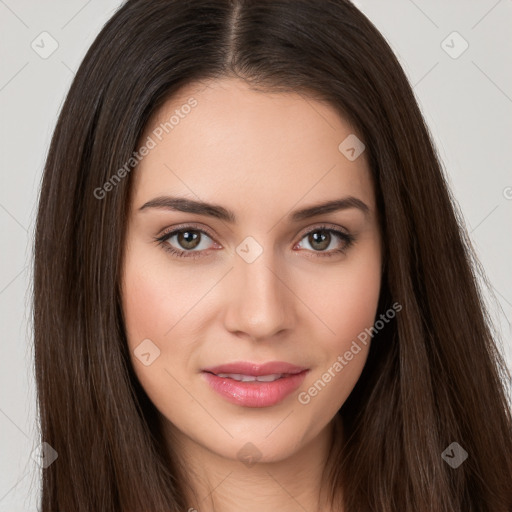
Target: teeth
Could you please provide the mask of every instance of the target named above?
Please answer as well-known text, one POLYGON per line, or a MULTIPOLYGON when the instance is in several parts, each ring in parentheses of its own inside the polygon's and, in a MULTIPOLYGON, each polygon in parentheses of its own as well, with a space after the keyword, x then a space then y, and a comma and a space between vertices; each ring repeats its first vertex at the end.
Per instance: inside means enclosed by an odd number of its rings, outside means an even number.
POLYGON ((284 375, 282 374, 272 374, 268 375, 260 376, 256 377, 256 380, 263 382, 271 382, 276 380, 282 377, 284 375))
POLYGON ((230 378, 237 381, 246 382, 252 382, 256 381, 263 382, 271 382, 280 378, 285 374, 274 374, 258 376, 254 376, 238 374, 226 374, 220 373, 216 376, 224 378, 230 378))

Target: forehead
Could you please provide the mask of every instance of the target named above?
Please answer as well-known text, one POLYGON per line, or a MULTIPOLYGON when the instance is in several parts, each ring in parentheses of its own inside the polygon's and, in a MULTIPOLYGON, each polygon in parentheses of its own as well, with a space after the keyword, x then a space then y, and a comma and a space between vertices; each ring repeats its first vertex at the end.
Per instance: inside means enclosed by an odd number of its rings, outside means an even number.
POLYGON ((140 204, 152 196, 174 193, 229 204, 232 209, 246 208, 255 201, 268 209, 279 204, 290 207, 302 199, 309 203, 319 199, 355 195, 371 205, 373 201, 373 193, 365 153, 352 161, 339 149, 340 143, 355 135, 353 128, 330 106, 297 93, 269 93, 251 90, 244 80, 224 79, 188 85, 164 104, 148 123, 140 144, 154 146, 140 162, 133 174, 135 202, 140 204))

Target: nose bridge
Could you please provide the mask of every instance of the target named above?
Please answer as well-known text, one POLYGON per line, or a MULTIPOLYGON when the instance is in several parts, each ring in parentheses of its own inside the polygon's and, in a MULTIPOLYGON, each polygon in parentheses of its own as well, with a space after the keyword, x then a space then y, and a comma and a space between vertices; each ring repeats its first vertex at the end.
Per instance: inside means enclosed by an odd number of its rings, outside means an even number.
POLYGON ((293 296, 283 282, 285 276, 281 276, 277 270, 279 266, 272 249, 259 249, 250 239, 247 243, 243 243, 238 247, 228 293, 229 297, 227 303, 226 328, 233 332, 243 332, 254 338, 262 339, 273 335, 282 330, 290 327, 293 314, 293 296))

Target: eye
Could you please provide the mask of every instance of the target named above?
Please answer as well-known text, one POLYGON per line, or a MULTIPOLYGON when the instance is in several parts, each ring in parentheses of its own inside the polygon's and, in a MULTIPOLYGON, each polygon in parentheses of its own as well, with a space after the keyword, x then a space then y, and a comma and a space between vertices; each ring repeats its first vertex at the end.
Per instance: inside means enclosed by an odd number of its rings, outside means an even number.
POLYGON ((345 253, 355 240, 354 236, 346 232, 326 226, 318 226, 305 234, 301 240, 305 240, 315 254, 315 256, 325 257, 333 256, 337 254, 345 253))
POLYGON ((190 257, 195 258, 200 256, 200 253, 209 249, 208 240, 213 241, 209 235, 204 230, 196 228, 192 226, 186 226, 170 231, 155 239, 156 241, 160 243, 165 250, 178 257, 190 257))

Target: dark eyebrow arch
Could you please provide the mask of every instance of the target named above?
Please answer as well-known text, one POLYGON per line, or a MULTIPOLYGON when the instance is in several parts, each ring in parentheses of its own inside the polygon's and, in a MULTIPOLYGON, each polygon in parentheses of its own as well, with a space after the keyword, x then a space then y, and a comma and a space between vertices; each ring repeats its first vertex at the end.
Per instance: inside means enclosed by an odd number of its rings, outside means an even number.
MULTIPOLYGON (((139 211, 150 208, 170 210, 209 216, 231 223, 236 223, 236 217, 234 213, 221 206, 185 198, 166 196, 159 196, 147 202, 139 208, 139 211)), ((325 202, 295 211, 288 215, 288 220, 293 223, 296 223, 314 216, 352 208, 360 209, 366 216, 369 212, 369 207, 361 200, 352 196, 325 202)))

